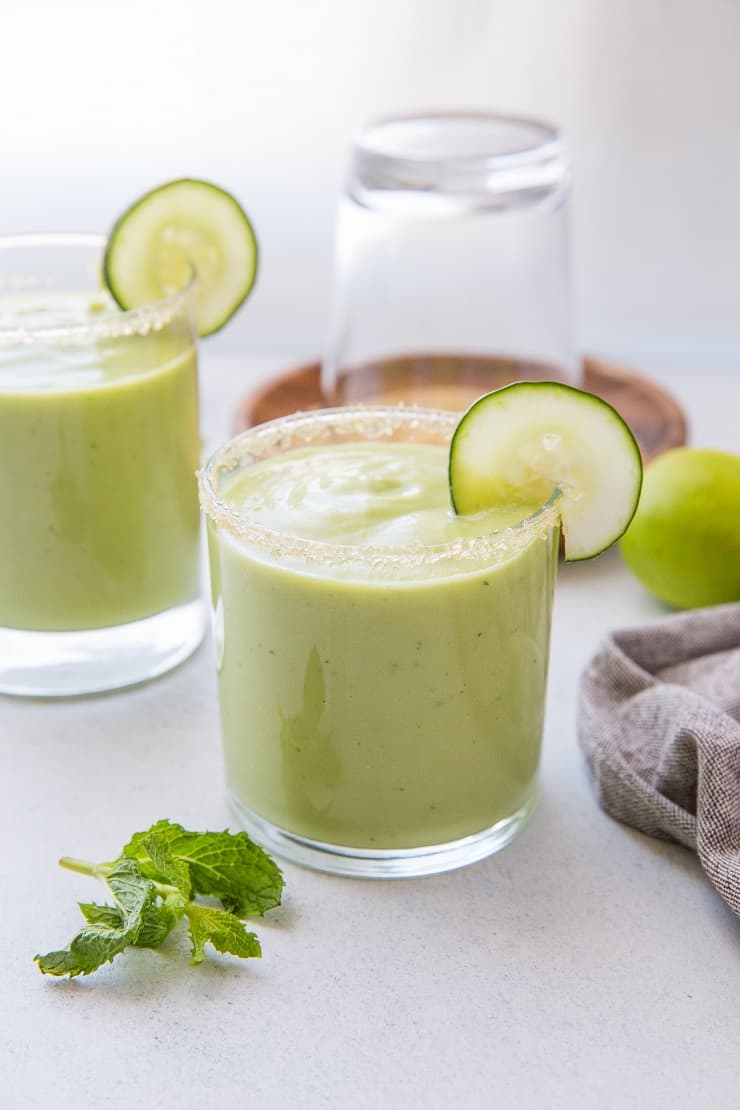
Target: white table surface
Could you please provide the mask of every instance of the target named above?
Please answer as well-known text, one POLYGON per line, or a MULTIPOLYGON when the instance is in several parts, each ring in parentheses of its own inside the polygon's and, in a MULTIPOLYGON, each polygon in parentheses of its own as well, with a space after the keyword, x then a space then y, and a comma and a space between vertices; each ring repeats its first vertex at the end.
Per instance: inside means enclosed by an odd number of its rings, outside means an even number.
MULTIPOLYGON (((607 629, 643 621, 661 612, 611 552, 593 563, 561 568, 555 611, 541 802, 530 824, 504 852, 466 869, 420 880, 362 881, 322 876, 285 863, 285 904, 256 925, 265 957, 243 962, 211 953, 201 968, 188 968, 183 936, 158 953, 133 951, 88 979, 61 981, 41 976, 30 959, 71 939, 80 921, 75 901, 98 897, 97 883, 56 867, 60 854, 110 859, 133 832, 166 815, 192 828, 225 827, 231 820, 223 799, 215 681, 209 641, 179 670, 147 686, 102 697, 49 703, 0 698, 0 823, 2 854, 0 869, 0 1107, 138 1107, 409 1108, 699 1108, 736 1110, 740 1103, 740 922, 716 895, 691 853, 632 832, 604 815, 595 804, 575 737, 576 690, 580 671, 607 629)), ((739 450, 740 376, 704 372, 655 375, 684 403, 691 417, 692 443, 739 450)), ((282 365, 280 359, 227 356, 216 347, 204 352, 202 382, 205 433, 211 444, 226 437, 235 400, 251 382, 282 365)))

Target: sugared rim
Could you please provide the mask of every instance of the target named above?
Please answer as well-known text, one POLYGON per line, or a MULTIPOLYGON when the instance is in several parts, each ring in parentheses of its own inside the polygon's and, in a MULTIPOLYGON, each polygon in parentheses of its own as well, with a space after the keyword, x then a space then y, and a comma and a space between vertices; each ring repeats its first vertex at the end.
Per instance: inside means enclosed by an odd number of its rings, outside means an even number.
POLYGON ((430 566, 443 561, 457 562, 504 561, 528 544, 535 533, 540 535, 558 523, 560 490, 554 489, 548 501, 536 511, 515 524, 474 538, 462 538, 439 545, 415 544, 400 546, 364 546, 305 539, 277 531, 248 518, 219 495, 220 478, 273 453, 328 441, 336 431, 346 437, 356 432, 357 440, 380 440, 399 430, 435 432, 451 437, 459 420, 459 413, 411 406, 357 405, 301 412, 258 425, 242 433, 216 450, 198 475, 201 508, 220 530, 263 551, 276 559, 299 560, 308 564, 335 566, 360 564, 372 569, 399 570, 413 565, 430 566))
MULTIPOLYGON (((185 286, 165 298, 126 311, 118 309, 92 317, 88 320, 57 324, 41 324, 21 325, 14 321, 5 323, 0 314, 0 342, 32 342, 36 340, 52 341, 63 339, 83 340, 88 337, 95 340, 130 335, 145 335, 162 329, 190 308, 197 286, 197 274, 192 270, 190 279, 185 286)), ((103 235, 87 233, 25 233, 0 236, 0 302, 5 294, 18 294, 27 289, 31 296, 35 290, 54 290, 54 284, 33 284, 28 278, 13 287, 6 287, 3 252, 22 249, 87 248, 99 250, 101 263, 107 239, 103 235)), ((101 284, 100 290, 90 289, 91 296, 104 289, 101 284)))

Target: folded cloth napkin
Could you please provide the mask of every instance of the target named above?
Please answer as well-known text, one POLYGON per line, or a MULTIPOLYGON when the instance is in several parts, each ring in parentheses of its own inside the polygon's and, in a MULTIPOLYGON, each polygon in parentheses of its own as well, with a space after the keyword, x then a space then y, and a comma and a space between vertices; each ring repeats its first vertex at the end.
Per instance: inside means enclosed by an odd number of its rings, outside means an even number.
POLYGON ((654 837, 675 841, 695 850, 713 885, 734 911, 740 916, 740 604, 729 604, 670 616, 646 626, 614 632, 604 643, 584 673, 581 683, 578 728, 579 737, 601 806, 615 818, 654 837))

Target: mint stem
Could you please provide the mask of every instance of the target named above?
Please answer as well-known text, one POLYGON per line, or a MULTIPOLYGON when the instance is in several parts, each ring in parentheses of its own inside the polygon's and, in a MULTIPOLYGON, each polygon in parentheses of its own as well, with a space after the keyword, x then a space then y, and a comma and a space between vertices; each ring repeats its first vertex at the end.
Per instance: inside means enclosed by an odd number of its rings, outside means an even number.
POLYGON ((60 866, 69 870, 104 880, 108 869, 108 865, 102 864, 96 864, 91 862, 70 857, 63 857, 58 861, 60 866))

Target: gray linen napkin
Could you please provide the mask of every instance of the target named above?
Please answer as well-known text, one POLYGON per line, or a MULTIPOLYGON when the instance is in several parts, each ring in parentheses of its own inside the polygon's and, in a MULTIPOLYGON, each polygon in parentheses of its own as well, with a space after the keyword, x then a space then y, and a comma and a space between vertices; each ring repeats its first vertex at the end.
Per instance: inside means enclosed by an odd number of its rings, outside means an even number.
POLYGON ((736 914, 740 915, 740 604, 730 604, 670 616, 643 627, 618 631, 609 636, 585 671, 581 681, 578 728, 580 742, 602 807, 617 819, 652 836, 674 841, 694 849, 714 886, 736 914))

